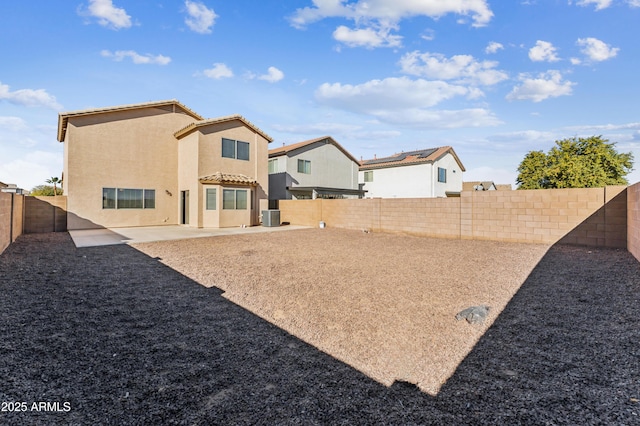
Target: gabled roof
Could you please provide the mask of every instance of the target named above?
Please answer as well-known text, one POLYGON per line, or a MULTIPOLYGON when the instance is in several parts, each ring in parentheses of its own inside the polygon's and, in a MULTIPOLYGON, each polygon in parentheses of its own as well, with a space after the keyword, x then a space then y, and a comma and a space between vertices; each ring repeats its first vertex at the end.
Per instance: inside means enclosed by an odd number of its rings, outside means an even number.
POLYGON ((486 191, 493 187, 494 191, 497 188, 493 181, 471 181, 467 182, 463 182, 463 191, 486 191))
POLYGON ((395 154, 387 157, 364 160, 360 162, 360 170, 368 170, 384 168, 396 167, 413 165, 425 163, 432 163, 438 160, 447 154, 451 154, 458 164, 462 171, 466 171, 464 167, 454 150, 449 145, 444 147, 432 148, 395 154))
POLYGON ((202 127, 233 121, 239 121, 249 128, 263 137, 270 143, 274 140, 268 135, 241 115, 236 114, 227 116, 203 120, 192 123, 174 133, 174 136, 179 139, 202 127))
POLYGON ((359 164, 358 160, 330 136, 323 136, 321 137, 297 143, 276 148, 269 150, 268 154, 269 158, 275 157, 287 154, 298 149, 306 147, 315 143, 322 142, 329 143, 335 146, 346 156, 350 159, 357 164, 359 164))
POLYGON ((124 105, 73 111, 59 113, 58 126, 58 141, 64 141, 69 118, 74 117, 102 114, 123 111, 149 108, 153 108, 169 106, 173 107, 174 111, 178 110, 183 112, 197 120, 204 120, 201 116, 174 99, 175 100, 169 100, 157 101, 124 105))
POLYGON ((230 174, 219 172, 217 172, 211 175, 200 177, 199 180, 201 183, 220 184, 254 185, 253 186, 257 185, 257 181, 253 178, 245 175, 239 174, 230 174))

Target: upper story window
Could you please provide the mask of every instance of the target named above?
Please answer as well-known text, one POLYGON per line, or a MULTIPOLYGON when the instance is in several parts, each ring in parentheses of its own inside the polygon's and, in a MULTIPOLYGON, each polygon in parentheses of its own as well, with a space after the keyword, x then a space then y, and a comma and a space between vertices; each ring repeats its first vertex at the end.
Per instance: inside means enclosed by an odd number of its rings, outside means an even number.
POLYGON ((306 160, 298 159, 298 173, 310 174, 311 173, 310 168, 311 170, 311 162, 310 160, 306 160))
POLYGON ((373 171, 365 171, 364 174, 364 182, 373 182, 373 171))
POLYGON ((444 168, 442 168, 438 167, 438 182, 445 183, 446 183, 446 171, 448 171, 444 168))
POLYGON ((250 144, 248 142, 244 142, 225 138, 222 138, 222 157, 249 161, 249 148, 250 144))
POLYGON ((278 172, 278 159, 276 158, 274 159, 272 159, 268 160, 268 174, 273 174, 278 172))

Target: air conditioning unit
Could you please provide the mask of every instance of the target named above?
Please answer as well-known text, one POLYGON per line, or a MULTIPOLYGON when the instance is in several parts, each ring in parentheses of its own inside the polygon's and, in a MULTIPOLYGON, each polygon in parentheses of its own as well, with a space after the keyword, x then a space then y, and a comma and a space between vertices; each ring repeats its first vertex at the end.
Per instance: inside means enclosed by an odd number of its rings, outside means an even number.
POLYGON ((280 210, 262 210, 262 225, 266 227, 276 227, 280 226, 280 210))

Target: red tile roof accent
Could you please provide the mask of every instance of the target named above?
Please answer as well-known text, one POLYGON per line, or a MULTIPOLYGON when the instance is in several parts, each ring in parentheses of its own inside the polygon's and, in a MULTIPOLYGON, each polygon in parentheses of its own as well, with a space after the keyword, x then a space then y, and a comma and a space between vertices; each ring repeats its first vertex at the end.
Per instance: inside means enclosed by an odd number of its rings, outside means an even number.
POLYGON ((250 185, 257 185, 257 181, 251 177, 245 175, 239 174, 230 174, 219 172, 217 172, 211 175, 200 177, 199 180, 202 183, 225 184, 250 185))

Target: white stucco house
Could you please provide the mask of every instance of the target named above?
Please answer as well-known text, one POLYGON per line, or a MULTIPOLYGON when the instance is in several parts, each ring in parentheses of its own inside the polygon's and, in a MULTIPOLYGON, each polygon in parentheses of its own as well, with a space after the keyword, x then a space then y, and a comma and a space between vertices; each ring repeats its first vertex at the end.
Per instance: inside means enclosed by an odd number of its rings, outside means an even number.
POLYGON ((363 192, 359 187, 358 179, 359 163, 352 155, 330 136, 323 136, 317 138, 269 150, 268 154, 269 192, 269 208, 277 208, 278 200, 329 198, 362 198, 363 192))
POLYGON ((458 196, 463 188, 463 172, 466 170, 452 147, 446 146, 396 154, 386 157, 360 161, 359 182, 363 184, 362 189, 366 191, 366 198, 428 198, 454 196, 458 196))

